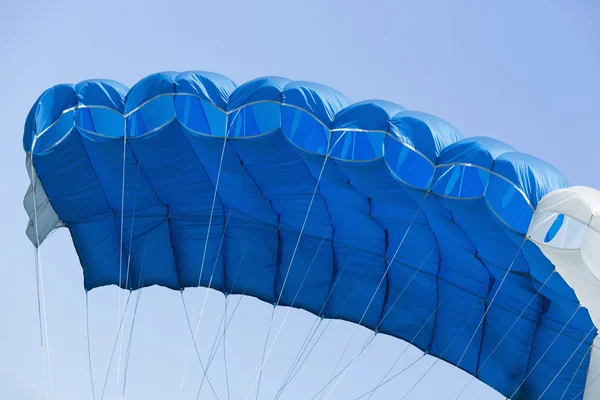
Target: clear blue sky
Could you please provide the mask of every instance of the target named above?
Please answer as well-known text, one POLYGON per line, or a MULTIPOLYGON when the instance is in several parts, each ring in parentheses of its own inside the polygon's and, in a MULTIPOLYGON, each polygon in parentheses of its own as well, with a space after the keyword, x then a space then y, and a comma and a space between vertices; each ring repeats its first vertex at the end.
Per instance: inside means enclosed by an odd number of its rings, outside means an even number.
MULTIPOLYGON (((227 1, 108 0, 92 2, 58 0, 50 1, 4 1, 0 7, 1 140, 0 161, 3 220, 0 233, 0 399, 44 399, 44 386, 40 350, 32 247, 24 234, 27 218, 21 204, 28 182, 21 143, 23 124, 31 104, 43 90, 55 84, 99 77, 114 79, 129 85, 151 73, 163 70, 203 69, 223 73, 239 83, 265 74, 319 82, 337 89, 355 101, 377 97, 447 119, 467 136, 484 135, 494 137, 556 165, 572 183, 600 188, 597 163, 600 140, 600 3, 594 0, 470 1, 227 1)), ((91 399, 88 371, 85 323, 85 302, 80 265, 66 230, 58 231, 43 246, 42 253, 55 400, 91 399)), ((127 399, 177 399, 189 337, 178 293, 155 287, 144 292, 139 305, 128 372, 127 399)), ((269 306, 247 298, 243 300, 227 333, 227 357, 232 398, 244 398, 256 372, 271 312, 269 306)), ((109 287, 89 293, 95 389, 101 389, 116 331, 117 290, 109 287)), ((324 383, 353 330, 340 322, 326 331, 315 353, 286 392, 284 398, 305 399, 324 383)), ((365 355, 360 357, 330 398, 350 399, 376 384, 405 345, 399 341, 380 336, 365 355)), ((314 318, 294 310, 285 326, 265 370, 260 393, 271 399, 314 318)), ((440 362, 419 385, 409 399, 453 399, 469 377, 440 362)), ((203 354, 207 354, 223 310, 223 296, 210 294, 200 340, 203 354)), ((405 392, 432 363, 424 360, 380 390, 374 398, 389 399, 405 392)), ((194 399, 200 368, 193 358, 182 397, 194 399)), ((492 390, 476 381, 462 399, 500 399, 492 390)), ((221 398, 225 397, 222 347, 211 370, 221 398)), ((116 397, 114 368, 107 387, 106 399, 116 397)), ((409 350, 399 365, 404 367, 419 356, 419 351, 409 350)), ((197 291, 185 295, 191 307, 199 300, 197 291)), ((286 311, 275 313, 275 332, 286 311)), ((238 298, 231 298, 230 311, 238 298)))

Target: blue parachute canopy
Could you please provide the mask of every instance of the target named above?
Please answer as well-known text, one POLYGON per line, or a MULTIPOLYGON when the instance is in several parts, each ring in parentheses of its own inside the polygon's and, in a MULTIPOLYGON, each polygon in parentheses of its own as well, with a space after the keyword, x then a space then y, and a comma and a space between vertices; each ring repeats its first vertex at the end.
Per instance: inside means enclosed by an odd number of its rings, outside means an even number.
POLYGON ((325 86, 275 77, 260 78, 238 86, 224 76, 208 72, 164 73, 148 76, 129 89, 111 80, 89 80, 76 85, 58 85, 44 92, 32 108, 25 125, 24 144, 44 195, 60 223, 69 229, 82 265, 86 290, 112 284, 133 290, 156 284, 176 290, 202 285, 228 293, 246 294, 273 303, 301 308, 320 316, 347 320, 404 340, 469 372, 501 393, 516 399, 562 399, 581 398, 595 328, 587 311, 541 251, 524 239, 538 201, 547 193, 569 186, 563 176, 551 166, 492 138, 464 138, 449 122, 378 99, 351 104, 343 95, 325 86))

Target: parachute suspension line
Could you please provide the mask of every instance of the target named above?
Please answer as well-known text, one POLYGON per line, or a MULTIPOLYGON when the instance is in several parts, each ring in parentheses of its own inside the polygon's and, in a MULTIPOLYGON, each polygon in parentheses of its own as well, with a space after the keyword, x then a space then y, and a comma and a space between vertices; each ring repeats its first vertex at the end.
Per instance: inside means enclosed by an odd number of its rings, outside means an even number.
MULTIPOLYGON (((282 394, 286 386, 294 379, 310 356, 312 352, 331 323, 333 318, 335 318, 354 294, 357 289, 355 289, 334 314, 331 320, 330 318, 319 335, 306 356, 302 362, 300 361, 312 338, 306 343, 306 348, 299 354, 298 359, 299 365, 294 373, 293 371, 295 360, 278 391, 276 397, 277 400, 282 394)), ((323 313, 333 292, 344 272, 350 260, 357 248, 353 248, 336 278, 328 295, 324 302, 324 303, 319 312, 319 317, 315 319, 315 323, 319 320, 319 324, 315 330, 315 335, 323 319, 323 313)))
MULTIPOLYGON (((285 383, 284 388, 295 378, 307 360, 325 332, 330 325, 333 320, 334 319, 330 319, 315 341, 305 357, 290 377, 288 381, 285 383)), ((356 291, 356 289, 348 299, 343 303, 346 304, 348 300, 356 291)))
MULTIPOLYGON (((400 361, 408 349, 414 342, 417 338, 421 332, 427 325, 431 319, 435 316, 438 310, 444 302, 449 295, 450 294, 446 294, 438 303, 436 307, 425 322, 413 337, 409 343, 405 347, 401 353, 390 367, 383 377, 381 379, 377 385, 371 392, 368 398, 369 399, 374 395, 376 391, 379 387, 383 386, 385 380, 395 367, 400 361)), ((423 352, 424 357, 428 352, 423 352)), ((399 375, 397 373, 394 377, 399 375)), ((466 322, 463 328, 466 326, 466 322)), ((396 304, 394 303, 392 307, 396 304)), ((459 333, 463 331, 461 330, 459 333)))
POLYGON ((34 220, 33 222, 36 239, 36 245, 34 248, 34 266, 36 278, 36 288, 38 312, 38 316, 40 340, 40 344, 43 349, 44 345, 42 322, 41 301, 40 289, 39 268, 39 249, 40 245, 38 225, 37 208, 36 189, 34 177, 33 156, 32 152, 30 160, 30 178, 32 185, 32 190, 34 206, 34 220))
MULTIPOLYGON (((439 246, 437 242, 431 249, 424 260, 423 260, 419 266, 415 271, 407 283, 383 316, 377 325, 375 329, 379 329, 383 322, 389 315, 391 311, 395 306, 407 289, 412 282, 428 260, 431 255, 434 251, 439 246)), ((439 306, 440 302, 436 308, 436 311, 439 306)))
MULTIPOLYGON (((191 337, 193 341, 195 351, 197 355, 198 360, 203 371, 206 375, 206 370, 202 362, 199 350, 196 342, 187 310, 187 308, 185 304, 185 300, 183 294, 183 290, 180 290, 181 299, 189 331, 191 337)), ((219 399, 218 395, 217 395, 213 386, 207 375, 206 377, 207 381, 210 387, 215 398, 219 399)))
MULTIPOLYGON (((226 332, 227 326, 225 323, 223 326, 223 352, 224 360, 225 376, 227 391, 227 399, 230 400, 230 391, 228 371, 227 361, 226 344, 226 332)), ((228 296, 229 295, 225 295, 225 300, 224 311, 225 321, 227 320, 228 296)))
MULTIPOLYGON (((368 398, 369 399, 374 395, 377 389, 389 381, 390 380, 384 381, 387 377, 402 358, 405 353, 428 323, 433 316, 436 315, 437 311, 448 295, 447 293, 438 303, 436 307, 425 322, 407 345, 402 352, 382 378, 375 389, 370 394, 368 398)), ((414 273, 403 289, 383 316, 376 327, 377 330, 388 316, 410 284, 421 270, 435 249, 438 248, 438 244, 436 243, 429 252, 418 268, 414 273)), ((398 372, 394 377, 401 375, 398 372)), ((409 368, 405 368, 402 372, 409 368)), ((428 353, 424 353, 423 356, 427 354, 428 353)))
MULTIPOLYGON (((422 380, 433 367, 444 355, 454 343, 471 320, 475 313, 473 311, 470 317, 463 325, 461 329, 439 357, 437 357, 433 364, 429 368, 421 377, 417 383, 415 383, 408 393, 406 393, 403 399, 416 387, 420 380, 422 380)), ((427 355, 428 353, 424 352, 418 359, 414 361, 406 367, 386 380, 379 383, 375 388, 368 392, 367 392, 354 400, 358 400, 370 394, 369 399, 372 395, 377 389, 384 385, 388 383, 407 370, 427 355)), ((404 354, 412 342, 412 341, 406 347, 402 354, 404 354)), ((415 339, 418 335, 418 332, 415 336, 415 339)), ((425 326, 426 324, 422 325, 425 326)))
MULTIPOLYGON (((412 281, 416 275, 422 268, 433 252, 438 247, 437 242, 422 262, 409 281, 390 307, 386 313, 381 319, 375 329, 377 330, 389 314, 391 310, 396 304, 408 286, 412 281)), ((383 381, 403 356, 410 346, 425 327, 429 321, 437 312, 437 311, 448 295, 447 293, 439 302, 436 307, 422 326, 394 363, 388 372, 384 376, 383 381)), ((330 380, 322 390, 323 391, 327 388, 329 384, 339 376, 342 375, 334 387, 338 385, 348 369, 357 358, 368 347, 375 336, 373 335, 363 346, 355 358, 334 376, 330 377, 330 380)), ((328 396, 333 392, 332 388, 328 396)), ((400 375, 398 373, 394 376, 400 375)))
POLYGON ((315 319, 298 352, 297 353, 276 394, 274 400, 278 399, 283 389, 286 385, 296 366, 297 366, 312 340, 320 327, 323 320, 322 316, 315 318, 315 319))
MULTIPOLYGON (((214 209, 216 202, 222 169, 223 160, 227 142, 227 128, 228 122, 226 121, 225 130, 226 128, 225 136, 223 139, 223 143, 217 175, 213 196, 211 210, 205 243, 203 251, 203 255, 202 260, 197 286, 200 287, 201 280, 206 258, 206 256, 211 227, 214 214, 214 209)), ((226 120, 228 117, 226 114, 226 120)))
MULTIPOLYGON (((431 319, 436 315, 438 310, 444 302, 449 295, 450 294, 446 294, 438 303, 435 309, 431 312, 429 316, 398 357, 391 366, 375 388, 370 392, 369 399, 372 397, 377 389, 390 380, 384 381, 393 369, 402 358, 408 349, 414 342, 417 338, 421 332, 427 325, 431 319)), ((340 371, 341 376, 332 389, 326 399, 330 396, 344 376, 349 369, 350 365, 346 365, 342 371, 340 371)), ((394 377, 398 376, 408 368, 408 367, 400 372, 394 375, 394 377)), ((391 307, 394 307, 397 301, 400 297, 402 293, 401 293, 391 307)), ((427 257, 423 262, 421 266, 423 265, 433 250, 433 248, 427 257)), ((366 346, 364 346, 361 352, 366 350, 366 346)), ((425 351, 421 358, 427 354, 425 351)), ((434 250, 437 246, 437 243, 434 247, 434 250)), ((408 366, 414 365, 414 363, 408 366)), ((406 285, 410 284, 410 282, 406 285)))
POLYGON ((130 229, 129 248, 127 263, 125 286, 127 288, 129 287, 130 267, 131 261, 131 257, 133 237, 133 231, 136 213, 137 193, 138 195, 139 178, 140 166, 138 163, 136 174, 136 183, 134 189, 135 190, 133 203, 132 218, 131 227, 130 229))
MULTIPOLYGON (((359 327, 364 319, 371 305, 375 298, 378 291, 386 277, 398 254, 400 249, 405 241, 412 226, 415 222, 418 215, 426 199, 431 191, 427 191, 420 202, 412 218, 412 219, 405 232, 383 274, 378 284, 357 325, 355 326, 354 331, 332 374, 333 377, 350 344, 353 340, 359 327)), ((339 376, 342 371, 345 371, 351 366, 358 357, 370 344, 377 334, 377 330, 376 328, 355 357, 335 376, 339 376)), ((330 378, 326 385, 319 393, 322 393, 320 398, 322 398, 324 391, 332 382, 332 378, 330 378)), ((343 372, 343 374, 333 388, 335 388, 343 378, 346 372, 343 372)), ((333 391, 332 389, 326 399, 330 396, 333 391)), ((404 287, 406 288, 410 282, 404 287)))
MULTIPOLYGON (((376 336, 375 332, 372 333, 365 344, 348 364, 341 369, 336 375, 335 372, 340 363, 341 357, 334 369, 334 371, 325 386, 311 398, 311 400, 315 399, 317 395, 321 394, 320 399, 321 399, 329 385, 339 377, 343 377, 345 372, 353 363, 366 349, 372 342, 376 336)), ((337 385, 341 379, 336 382, 336 383, 333 389, 329 393, 326 399, 330 396, 337 385)), ((350 340, 346 346, 344 353, 346 352, 351 340, 350 340)), ((355 331, 351 338, 353 338, 356 331, 355 331)))
POLYGON ((577 368, 573 374, 567 386, 564 391, 559 400, 563 400, 563 399, 567 392, 575 377, 581 368, 582 365, 584 361, 593 348, 593 344, 589 346, 587 351, 583 355, 577 368))
MULTIPOLYGON (((325 233, 322 237, 318 247, 308 267, 291 303, 292 306, 295 302, 308 276, 324 242, 329 232, 333 226, 333 222, 335 219, 335 215, 331 220, 331 221, 325 233)), ((322 320, 322 317, 317 317, 305 339, 299 351, 300 352, 306 343, 306 342, 310 336, 313 329, 318 320, 322 320)), ((293 364, 295 363, 299 353, 298 352, 293 362, 293 364)), ((322 308, 319 314, 321 314, 323 309, 322 308)), ((284 380, 287 379, 287 374, 284 380)), ((259 385, 260 383, 260 376, 259 378, 259 385)))
POLYGON ((513 398, 519 390, 526 381, 527 379, 539 364, 550 349, 554 344, 559 337, 575 316, 582 306, 578 304, 578 306, 567 322, 563 326, 559 332, 538 360, 526 375, 517 388, 513 392, 509 398, 513 398))
MULTIPOLYGON (((210 352, 209 362, 207 363, 206 370, 203 375, 200 386, 200 391, 202 387, 208 371, 210 367, 222 340, 224 339, 224 335, 220 335, 218 342, 215 342, 217 338, 216 337, 210 352)), ((226 323, 227 328, 232 320, 249 286, 250 281, 252 280, 256 272, 255 269, 250 276, 246 285, 235 306, 231 316, 226 323)), ((239 273, 240 268, 243 263, 248 246, 246 245, 243 252, 237 271, 232 284, 232 287, 235 287, 239 273)), ((277 236, 278 228, 274 235, 270 239, 266 249, 268 249, 274 240, 277 236)))
MULTIPOLYGON (((140 167, 138 163, 136 174, 136 181, 134 189, 134 198, 133 205, 131 226, 130 230, 129 247, 127 262, 126 272, 125 287, 127 289, 129 288, 129 284, 130 268, 131 258, 133 235, 137 197, 138 188, 139 180, 139 173, 140 167)), ((118 390, 119 385, 120 369, 121 365, 122 355, 123 339, 124 335, 120 335, 119 354, 117 364, 117 397, 118 399, 119 388, 118 390)), ((135 316, 137 309, 137 304, 139 301, 139 293, 138 295, 135 308, 134 315, 132 322, 131 331, 132 333, 133 329, 133 325, 135 320, 135 316)), ((125 389, 125 384, 123 387, 123 396, 125 389)), ((120 289, 119 291, 119 299, 120 297, 120 289)), ((119 308, 120 306, 120 298, 119 300, 119 308)), ((123 195, 123 201, 124 199, 124 193, 123 195)), ((128 344, 128 348, 131 346, 128 344)))
POLYGON ((593 385, 598 378, 600 378, 600 373, 594 377, 590 382, 586 383, 586 386, 582 389, 581 389, 579 393, 572 398, 572 400, 578 399, 580 395, 582 395, 584 392, 586 390, 593 385))
POLYGON ((89 317, 89 307, 88 296, 88 292, 86 289, 85 294, 86 321, 87 342, 88 360, 89 372, 92 395, 93 400, 96 398, 94 384, 92 368, 91 345, 90 340, 89 317))
POLYGON ((39 271, 41 298, 42 314, 43 318, 44 332, 46 338, 45 342, 46 354, 48 365, 48 379, 51 392, 54 392, 53 385, 52 363, 51 363, 49 338, 47 324, 47 318, 43 279, 43 271, 41 262, 40 258, 39 271))
MULTIPOLYGON (((227 141, 228 131, 228 114, 226 114, 225 133, 217 174, 214 190, 209 221, 203 252, 202 260, 198 280, 197 287, 201 287, 201 281, 205 264, 208 246, 214 213, 214 210, 218 193, 222 168, 227 141)), ((193 346, 196 346, 195 340, 196 340, 198 330, 200 326, 210 287, 214 273, 214 269, 218 260, 218 253, 217 255, 209 283, 209 286, 206 290, 200 315, 196 329, 192 331, 192 336, 193 346)), ((181 388, 186 376, 192 349, 190 347, 186 358, 184 372, 182 379, 181 388)), ((198 303, 196 302, 193 309, 191 322, 195 319, 198 303)), ((226 227, 225 227, 221 241, 221 245, 225 235, 226 227)), ((219 251, 220 253, 221 246, 220 244, 219 251)), ((198 301, 201 295, 199 292, 199 296, 198 301)), ((230 212, 231 214, 232 207, 231 206, 230 212)), ((199 352, 197 357, 200 357, 199 352)))
MULTIPOLYGON (((206 290, 203 301, 198 322, 194 331, 194 341, 197 337, 205 308, 209 292, 212 285, 214 274, 219 257, 223 244, 229 222, 233 208, 233 202, 229 211, 224 227, 222 236, 220 242, 211 274, 206 290)), ((187 359, 184 375, 187 373, 187 369, 189 365, 189 362, 192 349, 190 347, 187 359)), ((192 315, 192 322, 195 315, 196 307, 195 305, 194 313, 192 315)))
MULTIPOLYGON (((577 352, 581 346, 589 336, 596 328, 595 327, 600 320, 596 320, 592 327, 578 345, 567 360, 563 364, 561 368, 555 375, 542 393, 537 399, 540 400, 558 377, 577 352)), ((585 357, 590 350, 591 346, 590 347, 583 356, 578 368, 569 383, 569 386, 577 372, 581 366, 581 364, 585 358, 585 357)), ((566 392, 566 388, 565 390, 563 397, 566 392)))
MULTIPOLYGON (((125 361, 125 365, 123 373, 124 374, 123 379, 123 389, 122 394, 124 398, 125 395, 128 369, 131 350, 133 333, 134 326, 136 319, 137 311, 141 295, 141 289, 137 293, 136 303, 134 308, 134 312, 129 336, 128 344, 126 352, 125 361)), ((145 237, 144 242, 144 246, 142 252, 142 259, 140 271, 140 276, 138 282, 138 288, 141 288, 142 288, 148 271, 144 271, 146 249, 147 241, 145 237)))
POLYGON ((484 361, 478 368, 475 373, 475 374, 471 376, 469 380, 458 395, 455 400, 458 400, 473 381, 477 375, 483 368, 511 331, 516 325, 536 298, 546 285, 552 276, 555 274, 556 270, 554 270, 546 279, 541 286, 509 328, 484 361))
POLYGON ((47 333, 46 334, 46 340, 44 343, 43 334, 45 328, 46 330, 46 323, 43 300, 39 301, 43 296, 43 290, 39 290, 42 286, 41 283, 41 276, 39 266, 40 263, 39 258, 39 252, 38 248, 34 248, 36 277, 38 288, 38 312, 40 329, 40 340, 41 346, 40 346, 44 379, 44 384, 46 400, 49 397, 48 392, 49 379, 48 377, 49 373, 51 381, 51 367, 49 367, 50 363, 49 362, 47 367, 47 360, 49 360, 49 349, 47 333))
MULTIPOLYGON (((207 299, 209 290, 212 286, 212 282, 219 256, 221 252, 229 223, 236 197, 232 201, 226 220, 215 260, 205 295, 198 322, 194 331, 194 340, 197 338, 207 299)), ((181 382, 180 385, 179 396, 180 398, 185 381, 191 357, 192 349, 192 343, 190 343, 188 350, 181 382)), ((197 307, 197 303, 196 302, 192 316, 192 321, 194 320, 197 307)), ((239 272, 239 267, 234 280, 234 286, 239 272)), ((247 247, 246 245, 242 257, 242 262, 247 248, 247 247)), ((211 347, 211 352, 208 354, 210 359, 213 350, 211 347)), ((213 342, 213 347, 215 343, 217 336, 215 336, 215 342, 213 342)), ((208 369, 210 362, 206 364, 208 369)))
MULTIPOLYGON (((282 390, 296 377, 299 372, 310 356, 324 334, 333 321, 333 320, 339 313, 339 309, 333 316, 332 318, 328 320, 324 328, 321 332, 312 346, 308 353, 286 383, 285 384, 282 390)), ((356 288, 347 298, 344 302, 340 307, 341 310, 353 296, 357 290, 356 288)), ((282 393, 281 391, 280 397, 282 393)))
MULTIPOLYGON (((34 249, 34 266, 36 277, 36 286, 38 309, 38 320, 39 324, 41 349, 44 378, 45 394, 46 398, 49 398, 48 389, 48 382, 52 393, 53 391, 53 385, 51 361, 47 325, 43 277, 42 263, 40 251, 39 224, 37 210, 36 185, 35 186, 33 159, 33 150, 30 159, 30 175, 32 186, 32 190, 34 210, 34 228, 36 240, 36 245, 34 249), (48 366, 45 365, 47 360, 48 366), (44 342, 44 334, 46 339, 44 342)), ((31 148, 35 149, 36 135, 31 148)))
POLYGON ((111 354, 103 387, 101 395, 101 400, 104 398, 105 391, 114 357, 119 340, 120 335, 124 319, 131 295, 130 291, 126 299, 125 308, 120 320, 116 336, 111 354))
MULTIPOLYGON (((356 328, 347 343, 332 372, 324 389, 326 389, 340 374, 336 375, 336 372, 343 359, 347 352, 350 345, 356 334, 357 331, 356 328)), ((368 338, 369 344, 374 338, 376 333, 372 333, 368 338)), ((322 390, 319 399, 321 400, 325 394, 327 390, 322 390)), ((342 370, 345 371, 345 368, 342 370)), ((335 385, 334 388, 335 390, 335 385)))
POLYGON ((521 251, 527 240, 525 237, 522 242, 518 248, 511 262, 500 283, 491 300, 489 304, 486 308, 478 324, 465 348, 463 352, 456 365, 458 368, 474 339, 476 335, 484 321, 487 315, 505 281, 512 269, 521 251))
POLYGON ((128 369, 131 350, 133 335, 134 328, 137 312, 138 307, 141 295, 141 289, 137 294, 136 302, 134 308, 134 312, 131 325, 127 346, 126 352, 124 369, 123 374, 123 382, 122 397, 126 396, 125 395, 127 379, 127 373, 128 369))
MULTIPOLYGON (((210 364, 216 353, 215 348, 216 343, 219 336, 219 333, 224 322, 226 317, 226 310, 224 310, 219 323, 211 349, 209 353, 209 360, 206 367, 208 372, 210 364)), ((190 359, 188 358, 182 377, 180 384, 179 394, 178 395, 180 399, 181 396, 189 364, 190 359)), ((226 297, 226 302, 227 300, 227 294, 226 297)))
MULTIPOLYGON (((123 145, 122 170, 121 204, 120 229, 119 269, 119 285, 117 289, 118 294, 117 315, 117 326, 120 327, 121 313, 121 296, 122 278, 124 235, 124 216, 125 194, 126 163, 127 129, 127 125, 125 121, 123 129, 124 130, 123 145)), ((117 399, 119 396, 119 386, 120 364, 122 349, 122 336, 118 334, 120 338, 119 351, 116 379, 117 399)))
POLYGON ((427 355, 427 353, 424 353, 400 371, 391 377, 389 379, 380 381, 380 383, 375 387, 374 388, 355 399, 356 400, 362 399, 363 398, 368 395, 368 399, 372 398, 371 397, 375 392, 377 390, 384 385, 394 379, 401 374, 409 369, 417 363, 427 355))
POLYGON ((262 371, 265 363, 265 356, 267 348, 268 341, 270 334, 275 312, 276 306, 277 305, 273 305, 273 307, 269 324, 264 344, 262 357, 261 364, 258 377, 258 381, 256 395, 256 399, 258 400, 262 375, 262 371))
MULTIPOLYGON (((329 156, 329 151, 325 155, 324 160, 319 173, 302 225, 291 257, 277 301, 274 307, 275 309, 279 304, 285 288, 289 274, 292 268, 299 245, 315 198, 319 187, 320 182, 324 172, 329 156)), ((261 367, 250 388, 246 396, 246 400, 248 399, 254 387, 261 376, 264 364, 268 359, 286 322, 291 310, 291 305, 286 312, 282 323, 279 328, 269 349, 264 357, 261 367)))
POLYGON ((434 362, 430 366, 423 374, 412 386, 406 394, 399 400, 404 400, 418 385, 428 374, 434 367, 444 356, 460 335, 469 323, 475 314, 475 309, 469 318, 462 327, 461 329, 451 342, 444 350, 440 356, 436 358, 434 362))

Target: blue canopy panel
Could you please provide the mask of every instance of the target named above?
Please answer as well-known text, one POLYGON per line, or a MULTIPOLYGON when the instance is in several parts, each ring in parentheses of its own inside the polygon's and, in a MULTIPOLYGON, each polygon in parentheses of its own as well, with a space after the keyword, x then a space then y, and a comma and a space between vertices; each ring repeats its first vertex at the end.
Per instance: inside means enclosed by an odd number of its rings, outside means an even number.
POLYGON ((165 73, 150 75, 129 90, 116 82, 99 80, 50 88, 36 101, 25 123, 24 147, 60 220, 69 228, 83 268, 85 290, 113 283, 130 290, 157 284, 176 289, 207 285, 223 292, 251 295, 271 303, 299 307, 322 317, 344 319, 402 339, 469 372, 504 395, 517 399, 537 398, 545 392, 544 399, 574 398, 585 385, 588 356, 585 345, 564 365, 581 341, 591 345, 593 323, 573 292, 538 248, 524 239, 536 205, 543 195, 568 185, 563 176, 549 165, 491 138, 463 138, 454 127, 436 117, 376 99, 352 104, 340 93, 320 85, 274 77, 259 78, 237 87, 230 79, 208 72, 165 73))

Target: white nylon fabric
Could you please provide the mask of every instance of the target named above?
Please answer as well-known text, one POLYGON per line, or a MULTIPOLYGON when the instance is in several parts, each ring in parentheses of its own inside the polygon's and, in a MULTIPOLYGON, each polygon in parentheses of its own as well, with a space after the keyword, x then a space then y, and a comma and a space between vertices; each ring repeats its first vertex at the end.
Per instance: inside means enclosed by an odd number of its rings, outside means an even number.
MULTIPOLYGON (((527 237, 536 244, 547 258, 554 264, 556 270, 573 289, 583 307, 587 308, 593 321, 597 323, 600 319, 600 191, 587 187, 578 186, 559 190, 547 194, 538 204, 527 237)), ((587 387, 584 394, 584 400, 600 399, 600 379, 596 379, 600 373, 600 336, 595 336, 587 378, 587 387)))
POLYGON ((26 164, 29 176, 32 181, 29 186, 23 201, 24 207, 29 217, 29 221, 26 230, 26 234, 35 247, 39 246, 56 229, 64 226, 64 222, 60 220, 51 203, 31 162, 31 154, 28 153, 26 157, 26 164), (37 236, 36 229, 35 223, 37 217, 37 236))

